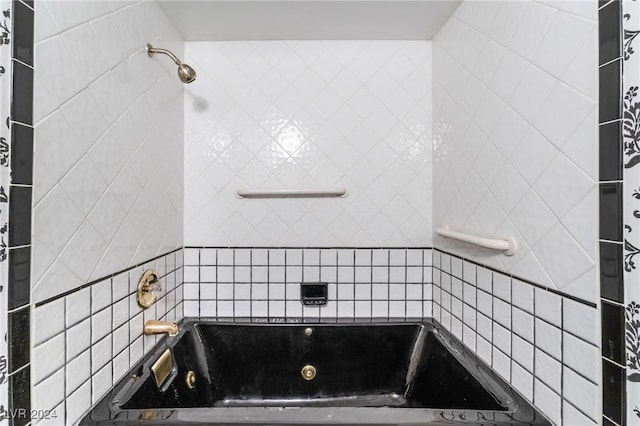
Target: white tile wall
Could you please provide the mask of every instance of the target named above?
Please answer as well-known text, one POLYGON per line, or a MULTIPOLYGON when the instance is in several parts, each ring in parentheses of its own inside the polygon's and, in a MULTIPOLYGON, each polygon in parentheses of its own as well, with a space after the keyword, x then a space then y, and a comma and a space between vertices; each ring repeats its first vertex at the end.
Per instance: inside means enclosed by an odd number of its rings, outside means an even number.
MULTIPOLYGON (((178 250, 113 276, 33 309, 32 344, 32 410, 53 410, 56 415, 48 420, 53 424, 73 425, 154 346, 160 337, 143 335, 143 323, 149 319, 179 321, 183 316, 183 250, 178 250), (138 305, 136 299, 137 284, 144 271, 152 267, 158 272, 162 289, 155 304, 144 312, 138 305)), ((48 424, 44 421, 37 424, 48 424)))
POLYGON ((433 250, 433 317, 476 353, 502 377, 557 425, 582 426, 599 424, 601 418, 600 361, 598 322, 600 317, 597 308, 522 281, 444 252, 433 250))
POLYGON ((186 61, 196 68, 201 77, 189 86, 185 95, 185 245, 202 246, 431 246, 431 53, 429 41, 262 41, 258 42, 186 42, 186 61), (349 190, 349 196, 340 199, 242 200, 233 195, 238 188, 326 188, 343 186, 349 190))
POLYGON ((432 307, 431 249, 271 249, 185 248, 184 316, 251 318, 295 318, 316 319, 339 318, 416 318, 431 317, 432 307), (328 303, 324 306, 303 306, 300 300, 300 282, 328 282, 328 303))
POLYGON ((148 58, 144 50, 146 42, 171 49, 181 57, 184 52, 182 39, 155 2, 93 2, 41 1, 36 8, 35 138, 32 277, 33 301, 38 302, 182 246, 183 198, 183 86, 176 77, 176 69, 171 61, 163 57, 148 58))
POLYGON ((598 293, 595 269, 596 249, 596 110, 596 36, 597 2, 481 2, 465 1, 433 39, 434 133, 434 227, 447 225, 454 230, 495 238, 513 234, 519 245, 516 256, 508 257, 439 238, 434 241, 435 246, 593 303, 598 293))

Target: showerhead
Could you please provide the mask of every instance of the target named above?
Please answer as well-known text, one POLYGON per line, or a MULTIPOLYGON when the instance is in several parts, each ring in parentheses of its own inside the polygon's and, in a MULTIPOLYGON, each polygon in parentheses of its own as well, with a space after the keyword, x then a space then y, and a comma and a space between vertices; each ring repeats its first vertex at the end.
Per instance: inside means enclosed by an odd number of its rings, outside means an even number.
POLYGON ((185 83, 186 84, 193 82, 196 78, 197 75, 194 69, 190 66, 186 64, 183 63, 178 66, 178 76, 181 82, 185 83))
POLYGON ((164 54, 170 57, 178 67, 178 76, 181 82, 187 84, 192 82, 196 79, 197 75, 194 69, 190 66, 181 62, 173 53, 165 49, 158 48, 154 48, 150 43, 146 43, 146 50, 149 57, 151 57, 155 53, 159 53, 164 54))

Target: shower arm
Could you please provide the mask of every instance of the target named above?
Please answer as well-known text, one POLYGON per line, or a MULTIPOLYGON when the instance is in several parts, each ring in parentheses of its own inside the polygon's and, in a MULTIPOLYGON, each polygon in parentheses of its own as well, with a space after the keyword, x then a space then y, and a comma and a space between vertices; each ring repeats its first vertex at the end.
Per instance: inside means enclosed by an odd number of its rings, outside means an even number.
POLYGON ((152 57, 154 53, 158 53, 167 55, 168 56, 173 60, 175 64, 179 66, 183 64, 182 63, 173 53, 168 50, 160 48, 155 48, 149 43, 147 43, 146 46, 147 53, 149 57, 152 57))

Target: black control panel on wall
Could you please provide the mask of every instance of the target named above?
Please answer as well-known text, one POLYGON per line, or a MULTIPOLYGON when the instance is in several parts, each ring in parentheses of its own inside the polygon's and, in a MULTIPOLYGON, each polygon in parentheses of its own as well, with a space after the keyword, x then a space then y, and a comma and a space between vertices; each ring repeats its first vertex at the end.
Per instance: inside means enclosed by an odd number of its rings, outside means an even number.
POLYGON ((305 305, 327 305, 328 295, 328 287, 327 283, 301 283, 301 288, 300 292, 301 296, 301 302, 305 305))

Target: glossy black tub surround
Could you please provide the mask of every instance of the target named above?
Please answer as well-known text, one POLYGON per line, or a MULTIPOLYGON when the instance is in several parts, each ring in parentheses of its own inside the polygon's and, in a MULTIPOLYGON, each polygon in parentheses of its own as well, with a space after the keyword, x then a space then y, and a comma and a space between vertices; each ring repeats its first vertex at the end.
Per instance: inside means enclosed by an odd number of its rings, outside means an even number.
POLYGON ((80 425, 166 424, 405 424, 550 425, 548 421, 516 393, 472 353, 434 322, 320 324, 290 323, 284 324, 223 322, 189 319, 182 322, 179 336, 165 339, 81 421, 80 425), (158 389, 150 373, 150 367, 168 347, 176 360, 176 373, 170 384, 158 389), (305 365, 313 365, 318 373, 313 380, 305 380, 300 373, 305 365), (194 389, 189 389, 185 379, 188 371, 194 371, 197 377, 194 389))

